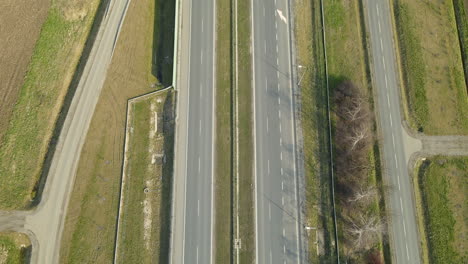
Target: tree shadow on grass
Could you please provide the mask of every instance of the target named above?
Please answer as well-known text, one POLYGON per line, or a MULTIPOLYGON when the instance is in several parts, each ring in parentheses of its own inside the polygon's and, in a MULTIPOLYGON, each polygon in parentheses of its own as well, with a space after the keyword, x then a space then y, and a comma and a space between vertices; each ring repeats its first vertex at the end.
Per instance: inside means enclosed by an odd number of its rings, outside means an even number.
POLYGON ((171 225, 172 220, 171 216, 172 204, 172 194, 173 170, 174 147, 175 125, 175 99, 171 90, 167 95, 163 109, 163 123, 164 145, 163 147, 164 151, 164 161, 162 170, 162 174, 161 203, 159 217, 160 215, 160 226, 159 251, 159 263, 169 263, 171 225))

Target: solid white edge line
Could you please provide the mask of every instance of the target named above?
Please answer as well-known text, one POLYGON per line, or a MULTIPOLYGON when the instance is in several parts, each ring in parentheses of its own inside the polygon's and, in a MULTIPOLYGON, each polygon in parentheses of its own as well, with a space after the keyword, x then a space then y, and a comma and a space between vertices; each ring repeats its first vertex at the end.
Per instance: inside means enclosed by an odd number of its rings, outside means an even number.
MULTIPOLYGON (((176 0, 175 9, 175 37, 174 41, 173 74, 173 85, 176 92, 177 99, 176 108, 176 121, 175 127, 176 131, 175 133, 174 148, 174 152, 173 177, 175 178, 176 173, 177 159, 175 158, 177 154, 178 126, 180 94, 180 89, 178 86, 178 78, 180 78, 179 74, 176 73, 180 71, 180 67, 178 55, 180 43, 179 33, 180 35, 181 33, 179 29, 180 25, 180 21, 179 16, 181 15, 182 9, 180 6, 180 0, 176 0)), ((172 195, 172 202, 171 215, 173 219, 171 222, 170 252, 169 257, 169 263, 173 263, 174 239, 175 236, 174 227, 176 211, 175 205, 176 195, 176 186, 175 181, 173 178, 172 195)))
MULTIPOLYGON (((238 53, 239 55, 238 48, 238 1, 236 0, 234 1, 235 37, 235 43, 234 43, 236 47, 235 52, 235 88, 234 86, 235 92, 235 128, 236 132, 235 137, 236 142, 235 143, 235 148, 236 158, 235 156, 236 163, 235 167, 236 175, 235 173, 236 191, 236 224, 235 228, 236 232, 236 241, 240 241, 239 206, 239 113, 238 106, 239 108, 238 91, 238 81, 239 79, 238 74, 239 72, 238 53)), ((239 264, 239 255, 240 247, 236 245, 236 260, 237 264, 239 264)), ((265 47, 265 54, 266 52, 266 45, 265 47)))
POLYGON ((213 262, 214 246, 213 248, 214 234, 214 228, 215 224, 214 213, 215 208, 214 201, 214 180, 215 176, 214 169, 214 165, 215 137, 216 139, 215 132, 215 127, 216 123, 215 119, 216 101, 215 102, 216 94, 216 78, 215 80, 216 72, 216 59, 215 61, 216 55, 216 1, 214 1, 213 8, 213 54, 212 63, 213 69, 212 74, 212 86, 213 90, 212 97, 213 102, 212 107, 212 159, 211 164, 212 162, 212 169, 211 167, 212 172, 211 193, 211 228, 210 245, 211 249, 210 256, 210 263, 212 264, 213 262))
MULTIPOLYGON (((298 174, 297 176, 296 151, 296 135, 294 126, 295 122, 295 112, 293 107, 294 101, 293 89, 294 85, 293 82, 293 78, 290 78, 290 89, 291 103, 290 105, 292 117, 291 128, 293 129, 291 130, 293 137, 293 166, 294 182, 295 186, 294 190, 297 202, 297 205, 299 205, 299 196, 297 192, 297 182, 298 174)), ((298 255, 297 263, 301 263, 302 254, 302 250, 301 246, 299 242, 299 238, 301 234, 299 229, 300 213, 300 208, 298 207, 296 211, 296 244, 298 255)), ((293 75, 292 64, 291 52, 291 48, 290 44, 291 40, 290 25, 294 23, 288 23, 287 30, 287 35, 288 39, 287 43, 288 49, 288 57, 289 69, 291 76, 293 75)), ((290 19, 290 8, 289 1, 286 1, 286 5, 287 11, 286 13, 288 22, 290 19)))
POLYGON ((258 249, 259 251, 258 242, 258 217, 257 213, 258 205, 258 194, 257 171, 257 152, 256 131, 257 127, 256 116, 256 99, 255 92, 256 94, 255 84, 256 80, 255 67, 255 40, 254 17, 254 5, 253 0, 251 0, 251 11, 250 9, 251 17, 251 34, 252 56, 251 58, 252 62, 252 86, 253 102, 252 100, 253 108, 253 114, 254 124, 253 128, 254 142, 254 167, 253 165, 254 171, 254 192, 255 208, 254 212, 255 230, 254 229, 255 235, 255 259, 256 259, 255 263, 259 263, 259 258, 258 249))
MULTIPOLYGON (((186 140, 185 161, 185 166, 184 179, 184 183, 183 214, 183 229, 182 258, 182 263, 185 263, 185 238, 186 216, 186 209, 187 189, 187 185, 188 163, 188 135, 186 140)), ((187 117, 186 124, 186 135, 190 134, 189 133, 189 119, 190 97, 190 75, 191 69, 190 65, 191 55, 191 46, 189 45, 188 52, 188 67, 187 90, 187 105, 186 114, 187 112, 186 119, 187 117)), ((191 44, 192 22, 191 24, 192 18, 192 2, 190 1, 189 29, 189 44, 191 44)))

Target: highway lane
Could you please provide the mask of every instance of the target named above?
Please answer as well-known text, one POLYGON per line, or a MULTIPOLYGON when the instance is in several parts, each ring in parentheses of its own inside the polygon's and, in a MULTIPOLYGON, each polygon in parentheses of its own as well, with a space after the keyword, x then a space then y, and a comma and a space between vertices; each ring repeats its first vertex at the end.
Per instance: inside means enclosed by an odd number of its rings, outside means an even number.
POLYGON ((377 101, 380 127, 383 135, 383 154, 385 166, 389 183, 394 187, 389 196, 391 214, 390 227, 391 246, 396 263, 408 263, 415 264, 420 263, 419 242, 415 217, 412 187, 408 172, 407 162, 409 158, 405 152, 404 130, 401 117, 397 67, 392 35, 391 12, 388 1, 384 0, 366 0, 368 20, 373 61, 374 84, 378 99, 377 101))
POLYGON ((298 263, 302 262, 300 234, 301 227, 299 218, 295 156, 295 141, 291 69, 291 53, 289 29, 289 1, 285 0, 264 1, 252 0, 252 35, 254 74, 254 100, 255 160, 256 246, 257 250, 256 263, 298 263))
POLYGON ((215 4, 214 0, 192 0, 182 6, 182 24, 180 60, 181 68, 179 79, 180 86, 176 87, 179 92, 177 140, 176 149, 175 186, 173 231, 171 261, 173 263, 212 263, 213 235, 213 183, 214 113, 214 47, 215 33, 214 20, 215 4))

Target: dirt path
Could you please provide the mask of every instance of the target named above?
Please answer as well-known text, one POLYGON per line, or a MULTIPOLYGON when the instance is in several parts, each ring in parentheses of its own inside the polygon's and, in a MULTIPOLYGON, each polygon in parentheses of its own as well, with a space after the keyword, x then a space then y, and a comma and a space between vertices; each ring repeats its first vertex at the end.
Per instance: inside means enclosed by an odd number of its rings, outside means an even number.
POLYGON ((402 127, 402 132, 404 137, 405 149, 406 154, 408 159, 415 154, 419 157, 433 156, 435 155, 458 156, 468 156, 468 136, 458 135, 434 136, 429 136, 422 133, 416 133, 409 128, 405 123, 402 127))

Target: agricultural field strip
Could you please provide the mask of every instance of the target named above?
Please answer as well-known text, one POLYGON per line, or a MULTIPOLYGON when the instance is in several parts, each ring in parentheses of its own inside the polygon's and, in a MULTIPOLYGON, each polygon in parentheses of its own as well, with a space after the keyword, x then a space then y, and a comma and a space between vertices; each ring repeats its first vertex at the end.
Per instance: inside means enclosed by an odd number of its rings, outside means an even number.
POLYGON ((42 201, 37 208, 26 214, 23 229, 32 231, 40 246, 33 248, 31 263, 57 263, 64 220, 77 164, 85 136, 104 81, 106 71, 112 56, 114 41, 118 38, 120 26, 125 16, 129 0, 115 0, 110 8, 106 17, 98 33, 98 38, 91 51, 92 55, 85 67, 84 74, 81 79, 60 136, 58 146, 52 162, 51 169, 46 183, 42 201))

